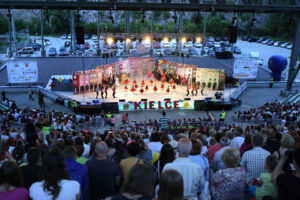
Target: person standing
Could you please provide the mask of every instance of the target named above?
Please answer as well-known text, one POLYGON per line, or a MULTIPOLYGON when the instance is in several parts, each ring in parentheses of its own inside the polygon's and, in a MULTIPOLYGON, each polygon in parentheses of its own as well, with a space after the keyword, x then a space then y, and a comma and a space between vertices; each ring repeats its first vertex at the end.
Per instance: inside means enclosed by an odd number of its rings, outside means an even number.
POLYGON ((270 80, 269 88, 272 88, 274 83, 274 80, 272 76, 270 80))
POLYGON ((91 200, 97 200, 105 198, 109 196, 115 195, 117 193, 116 186, 118 186, 120 182, 120 177, 121 173, 120 173, 118 165, 114 162, 110 160, 107 159, 108 152, 108 148, 106 144, 104 142, 100 142, 96 144, 94 152, 98 156, 94 159, 90 159, 92 160, 87 161, 86 165, 88 166, 88 174, 89 178, 90 194, 91 200))
POLYGON ((99 92, 98 88, 97 86, 95 91, 96 93, 96 100, 98 98, 99 92))
POLYGON ((112 89, 113 93, 112 94, 113 98, 117 98, 115 96, 116 92, 116 88, 115 85, 112 89))
POLYGON ((202 96, 204 96, 203 92, 205 88, 204 82, 203 84, 202 82, 201 91, 202 96))
POLYGON ((2 101, 5 101, 6 99, 6 93, 3 89, 1 95, 2 93, 2 101))
POLYGON ((187 93, 187 95, 188 97, 190 92, 189 89, 189 85, 187 85, 187 91, 186 89, 187 93))
POLYGON ((163 110, 162 115, 164 116, 159 119, 161 131, 168 131, 169 129, 169 119, 170 118, 166 117, 166 112, 164 111, 163 110))
POLYGON ((100 90, 101 92, 101 96, 103 100, 104 98, 104 88, 105 87, 101 86, 100 90))
POLYGON ((33 93, 33 92, 29 87, 28 93, 29 97, 28 95, 29 101, 34 101, 33 96, 32 97, 33 93))
POLYGON ((105 98, 107 98, 108 92, 108 86, 106 86, 105 89, 105 98))

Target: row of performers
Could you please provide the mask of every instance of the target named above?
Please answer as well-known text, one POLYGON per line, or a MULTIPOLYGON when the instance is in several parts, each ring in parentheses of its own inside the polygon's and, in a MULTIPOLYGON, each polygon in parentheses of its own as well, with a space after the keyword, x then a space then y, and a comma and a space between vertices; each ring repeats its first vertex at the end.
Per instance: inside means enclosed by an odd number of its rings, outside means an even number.
MULTIPOLYGON (((148 85, 146 85, 144 90, 144 86, 141 86, 140 90, 139 91, 142 95, 146 90, 146 93, 149 89, 148 85)), ((138 91, 138 85, 136 84, 137 85, 132 85, 131 89, 129 90, 133 93, 137 91, 138 91)), ((171 87, 174 91, 176 89, 176 85, 172 85, 174 86, 168 86, 166 90, 167 93, 169 93, 171 89, 170 89, 171 87)), ((158 91, 158 89, 156 85, 153 86, 153 91, 156 92, 158 91)), ((161 84, 161 87, 160 87, 163 92, 165 87, 164 84, 161 84)), ((128 87, 126 84, 124 88, 127 92, 128 89, 128 87)))

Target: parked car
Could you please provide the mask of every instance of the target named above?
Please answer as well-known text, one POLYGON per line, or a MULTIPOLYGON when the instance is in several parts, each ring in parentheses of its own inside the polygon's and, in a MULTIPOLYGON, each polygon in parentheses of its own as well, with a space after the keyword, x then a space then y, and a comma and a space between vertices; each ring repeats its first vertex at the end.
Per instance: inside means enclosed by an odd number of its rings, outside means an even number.
POLYGON ((209 41, 205 41, 204 43, 204 47, 205 46, 210 48, 213 47, 213 43, 209 41))
POLYGON ((262 37, 258 39, 257 42, 258 43, 260 43, 266 39, 267 38, 262 37))
POLYGON ((76 47, 76 51, 77 50, 81 49, 81 45, 80 44, 76 44, 75 49, 76 47))
POLYGON ((249 37, 248 40, 248 42, 256 42, 257 40, 257 38, 253 38, 249 37))
POLYGON ((160 43, 156 41, 154 42, 153 43, 153 48, 156 49, 160 49, 161 47, 160 43))
POLYGON ((184 46, 184 48, 191 48, 192 47, 192 43, 185 43, 184 46))
POLYGON ((231 52, 231 47, 225 46, 227 47, 223 47, 223 52, 231 52))
POLYGON ((223 52, 222 47, 218 47, 214 49, 216 53, 217 52, 222 52, 222 50, 223 52))
POLYGON ((90 39, 90 38, 89 34, 84 34, 84 39, 90 39))
POLYGON ((272 46, 273 45, 275 41, 274 40, 270 40, 267 44, 267 45, 272 46))
POLYGON ((202 46, 202 44, 200 42, 196 42, 193 46, 196 48, 201 48, 202 46))
POLYGON ((90 47, 90 46, 89 42, 85 42, 84 47, 84 49, 89 49, 90 47))
POLYGON ((34 50, 35 51, 39 51, 42 45, 35 43, 28 45, 31 46, 34 50))
POLYGON ((274 41, 274 46, 279 47, 282 43, 283 42, 277 41, 275 43, 274 41))
POLYGON ((70 41, 65 41, 64 46, 65 47, 69 47, 70 45, 70 41))
POLYGON ((214 42, 214 37, 209 37, 208 41, 210 42, 214 42))
POLYGON ((247 41, 248 39, 248 37, 246 36, 242 36, 241 39, 243 41, 247 41))
POLYGON ((168 42, 166 44, 164 41, 163 46, 163 48, 170 48, 170 46, 168 42))
POLYGON ((69 55, 66 49, 67 48, 61 47, 59 50, 59 51, 58 55, 61 56, 68 56, 69 55))
POLYGON ((289 43, 286 47, 288 49, 292 49, 293 48, 293 44, 289 43))
POLYGON ((291 43, 286 43, 288 42, 281 44, 280 47, 284 48, 291 43))
POLYGON ((215 39, 213 39, 217 42, 220 42, 221 40, 221 38, 219 37, 215 37, 215 39))
POLYGON ((237 54, 241 54, 241 52, 240 48, 236 47, 234 47, 234 53, 237 54))
POLYGON ((48 52, 48 56, 57 56, 57 53, 56 48, 50 48, 48 52))
POLYGON ((18 53, 21 54, 33 54, 34 53, 34 49, 30 46, 26 47, 21 48, 23 49, 18 50, 18 53))
POLYGON ((65 39, 71 39, 71 34, 68 34, 68 38, 65 39))
POLYGON ((64 33, 61 37, 61 39, 67 39, 67 35, 65 34, 64 33))
POLYGON ((93 49, 89 49, 85 52, 87 56, 95 56, 95 53, 93 49))
POLYGON ((199 55, 197 51, 195 50, 197 49, 191 48, 190 48, 188 52, 189 55, 192 56, 198 56, 199 55))
POLYGON ((92 40, 98 40, 98 39, 97 35, 92 35, 92 40))
POLYGON ((80 49, 82 48, 78 49, 76 52, 78 53, 76 54, 80 56, 85 54, 85 53, 84 49, 80 49))
POLYGON ((223 37, 222 40, 223 41, 228 41, 228 38, 227 37, 223 37))
POLYGON ((266 39, 261 42, 262 44, 266 44, 271 40, 268 39, 266 39))
POLYGON ((209 50, 208 53, 209 56, 211 57, 215 57, 215 51, 213 50, 209 50))
POLYGON ((156 49, 153 51, 153 55, 156 56, 161 56, 162 58, 163 54, 163 51, 160 49, 156 49))

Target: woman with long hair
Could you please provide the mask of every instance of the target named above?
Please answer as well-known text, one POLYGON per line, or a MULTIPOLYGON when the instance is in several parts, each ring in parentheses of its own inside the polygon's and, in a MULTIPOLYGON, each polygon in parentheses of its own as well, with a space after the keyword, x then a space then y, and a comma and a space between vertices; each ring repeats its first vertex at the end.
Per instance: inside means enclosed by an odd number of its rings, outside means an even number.
POLYGON ((170 169, 165 171, 164 171, 161 176, 159 181, 158 200, 183 200, 184 192, 183 180, 181 175, 175 170, 170 169))
POLYGON ((30 192, 30 196, 33 200, 37 200, 41 199, 46 200, 78 200, 80 195, 80 186, 77 181, 69 180, 70 179, 65 167, 64 155, 58 151, 51 151, 46 157, 43 162, 44 170, 44 180, 36 183, 32 184, 29 190, 30 192))
POLYGON ((10 161, 8 161, 4 163, 0 169, 0 199, 11 200, 27 200, 28 198, 28 193, 27 189, 23 187, 23 178, 22 178, 20 170, 16 162, 10 161))
POLYGON ((170 163, 174 161, 175 159, 175 153, 172 146, 169 144, 165 144, 161 149, 161 150, 158 162, 157 160, 154 165, 157 167, 158 171, 158 175, 160 175, 162 173, 164 166, 168 163, 170 163))

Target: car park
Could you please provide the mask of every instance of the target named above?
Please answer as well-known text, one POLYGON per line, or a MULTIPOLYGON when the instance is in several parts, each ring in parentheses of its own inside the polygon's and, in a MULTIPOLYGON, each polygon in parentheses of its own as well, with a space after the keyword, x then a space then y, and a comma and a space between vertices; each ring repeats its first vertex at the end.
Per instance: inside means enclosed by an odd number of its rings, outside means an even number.
POLYGON ((67 48, 61 47, 59 50, 58 55, 61 56, 68 56, 69 55, 66 49, 67 48))
POLYGON ((57 56, 57 53, 56 48, 50 48, 48 52, 48 56, 57 56))
POLYGON ((34 53, 34 49, 30 46, 26 47, 24 47, 17 52, 20 54, 33 54, 34 53))

